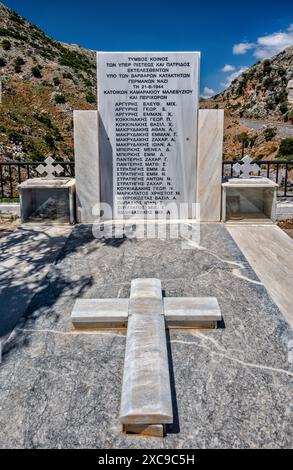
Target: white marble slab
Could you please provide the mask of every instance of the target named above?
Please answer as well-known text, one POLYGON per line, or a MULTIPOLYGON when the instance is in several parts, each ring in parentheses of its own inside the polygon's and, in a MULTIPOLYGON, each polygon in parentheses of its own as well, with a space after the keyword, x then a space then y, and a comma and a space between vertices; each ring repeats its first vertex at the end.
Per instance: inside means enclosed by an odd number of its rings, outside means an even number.
POLYGON ((96 328, 119 327, 127 327, 128 317, 129 299, 80 299, 76 301, 71 317, 72 324, 76 327, 91 327, 96 328))
POLYGON ((206 222, 217 222, 221 220, 221 192, 222 172, 223 150, 224 120, 224 110, 208 110, 204 109, 199 111, 198 134, 198 153, 197 176, 197 202, 200 203, 201 221, 206 222))
POLYGON ((193 322, 195 326, 199 323, 206 322, 216 322, 221 321, 222 317, 220 308, 217 299, 212 297, 210 298, 164 298, 164 309, 167 326, 174 325, 172 326, 184 327, 185 325, 190 326, 193 322))
MULTIPOLYGON (((162 209, 158 216, 166 214, 168 204, 173 203, 175 209, 171 213, 171 218, 178 218, 179 203, 196 203, 196 194, 197 122, 199 94, 199 70, 200 52, 132 52, 112 53, 104 52, 97 55, 98 73, 98 95, 100 126, 100 145, 101 181, 107 181, 107 189, 101 191, 102 202, 114 203, 114 218, 118 218, 136 215, 145 216, 144 210, 151 204, 161 203, 162 209), (122 198, 133 205, 128 210, 122 205, 122 198)), ((153 214, 157 208, 150 208, 153 214)))
POLYGON ((156 279, 142 279, 133 281, 132 285, 130 302, 126 350, 121 401, 120 422, 124 425, 156 425, 171 424, 173 420, 173 412, 171 394, 164 316, 162 299, 161 282, 156 279), (145 313, 144 307, 148 304, 152 306, 150 311, 145 313), (142 297, 138 296, 141 288, 142 297))
POLYGON ((100 203, 100 186, 99 163, 98 119, 98 115, 97 111, 74 111, 74 138, 75 160, 76 185, 77 189, 77 219, 79 223, 90 223, 97 220, 97 216, 93 214, 93 208, 100 203))
POLYGON ((125 360, 121 403, 120 420, 121 424, 171 424, 173 421, 173 417, 167 349, 166 342, 165 323, 164 316, 159 314, 145 314, 132 312, 129 317, 125 360))

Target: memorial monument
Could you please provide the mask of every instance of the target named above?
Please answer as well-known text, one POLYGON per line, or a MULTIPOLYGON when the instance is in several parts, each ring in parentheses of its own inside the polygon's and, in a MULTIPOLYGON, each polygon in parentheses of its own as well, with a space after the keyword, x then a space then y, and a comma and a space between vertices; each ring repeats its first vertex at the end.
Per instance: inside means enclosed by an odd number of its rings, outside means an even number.
POLYGON ((124 218, 152 218, 191 219, 195 217, 194 204, 201 204, 201 221, 221 221, 221 187, 223 132, 223 110, 199 110, 199 85, 200 53, 196 52, 112 53, 97 53, 98 75, 98 111, 75 111, 74 116, 75 151, 77 189, 77 213, 78 222, 86 223, 95 221, 99 215, 99 204, 107 204, 111 212, 105 218, 117 220, 124 218))

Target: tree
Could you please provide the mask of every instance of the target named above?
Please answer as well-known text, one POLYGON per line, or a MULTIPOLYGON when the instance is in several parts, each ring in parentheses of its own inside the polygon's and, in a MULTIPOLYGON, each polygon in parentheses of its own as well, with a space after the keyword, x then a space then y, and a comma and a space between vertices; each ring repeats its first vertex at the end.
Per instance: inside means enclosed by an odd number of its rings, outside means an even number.
POLYGON ((11 44, 9 40, 4 39, 2 42, 2 48, 6 51, 10 50, 11 48, 11 44))
POLYGON ((282 157, 286 157, 291 156, 293 159, 293 137, 291 137, 283 139, 280 145, 279 154, 282 157))
POLYGON ((264 135, 267 142, 272 140, 277 134, 277 128, 275 127, 271 128, 267 128, 264 132, 264 135))
POLYGON ((35 66, 33 67, 32 67, 31 71, 33 76, 36 78, 42 78, 42 74, 40 69, 39 66, 35 66))

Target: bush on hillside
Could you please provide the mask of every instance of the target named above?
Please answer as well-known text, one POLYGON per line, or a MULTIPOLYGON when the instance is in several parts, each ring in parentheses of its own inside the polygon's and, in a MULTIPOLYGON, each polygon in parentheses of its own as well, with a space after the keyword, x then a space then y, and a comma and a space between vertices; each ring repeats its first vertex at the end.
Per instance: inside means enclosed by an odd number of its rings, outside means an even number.
POLYGON ((31 71, 33 76, 36 78, 42 78, 42 74, 39 66, 36 66, 32 67, 31 71))
POLYGON ((86 100, 87 102, 93 104, 91 103, 96 103, 96 96, 91 92, 90 92, 86 94, 86 100))
POLYGON ((293 159, 293 137, 290 137, 288 138, 283 139, 280 145, 279 154, 280 157, 285 157, 292 156, 293 159))
POLYGON ((11 43, 10 41, 5 39, 5 40, 2 41, 2 48, 6 51, 10 50, 12 46, 11 47, 11 43))
POLYGON ((57 93, 56 95, 55 93, 54 99, 56 104, 64 104, 68 101, 67 100, 66 96, 62 93, 57 93))

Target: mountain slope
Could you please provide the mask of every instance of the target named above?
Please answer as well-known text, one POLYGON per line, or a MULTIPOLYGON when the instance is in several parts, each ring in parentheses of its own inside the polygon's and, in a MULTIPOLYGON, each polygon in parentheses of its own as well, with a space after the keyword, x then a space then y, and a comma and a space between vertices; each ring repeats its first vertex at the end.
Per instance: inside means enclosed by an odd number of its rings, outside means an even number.
POLYGON ((0 79, 2 83, 2 101, 0 107, 0 160, 40 160, 49 155, 66 159, 73 157, 72 125, 72 109, 93 109, 96 98, 96 73, 95 52, 82 49, 78 46, 74 45, 63 44, 48 37, 37 27, 0 3, 0 79))
POLYGON ((293 79, 293 46, 286 49, 271 59, 265 60, 254 65, 237 77, 226 90, 204 104, 204 107, 209 106, 216 107, 214 106, 224 107, 230 112, 232 116, 240 117, 288 122, 293 122, 293 106, 288 101, 288 92, 287 88, 289 80, 293 79))

